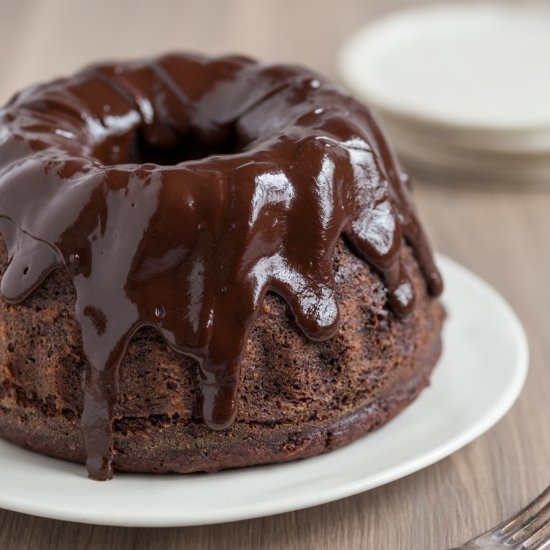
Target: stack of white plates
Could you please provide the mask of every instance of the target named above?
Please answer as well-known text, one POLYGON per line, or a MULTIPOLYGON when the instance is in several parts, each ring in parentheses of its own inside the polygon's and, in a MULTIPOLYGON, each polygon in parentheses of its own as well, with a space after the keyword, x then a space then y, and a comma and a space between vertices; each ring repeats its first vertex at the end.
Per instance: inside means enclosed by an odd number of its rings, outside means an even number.
POLYGON ((339 59, 342 78, 354 94, 373 108, 405 164, 416 174, 447 180, 529 183, 550 183, 550 5, 524 2, 506 3, 469 3, 423 7, 391 15, 362 29, 345 44, 339 59))

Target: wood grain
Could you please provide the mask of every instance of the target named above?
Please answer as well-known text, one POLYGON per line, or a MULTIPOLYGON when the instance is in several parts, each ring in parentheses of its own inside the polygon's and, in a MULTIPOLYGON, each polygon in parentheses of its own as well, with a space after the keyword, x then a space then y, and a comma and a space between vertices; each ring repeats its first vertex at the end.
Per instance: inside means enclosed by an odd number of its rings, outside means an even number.
MULTIPOLYGON (((113 528, 58 522, 0 510, 0 548, 5 550, 34 549, 44 550, 103 549, 113 550, 194 549, 206 550, 311 549, 437 550, 458 544, 510 514, 541 490, 550 480, 549 368, 550 354, 550 191, 518 191, 502 188, 417 184, 417 203, 435 247, 479 273, 506 296, 525 324, 531 347, 531 369, 524 392, 512 411, 492 430, 454 455, 423 471, 367 493, 311 509, 255 520, 198 528, 150 529, 113 528)), ((243 52, 270 61, 293 61, 308 65, 334 78, 336 49, 350 32, 380 13, 418 1, 344 0, 333 2, 302 0, 167 1, 155 3, 143 0, 96 1, 74 0, 0 0, 0 103, 23 85, 73 71, 85 63, 103 58, 140 56, 168 50, 187 49, 209 52, 243 52)))

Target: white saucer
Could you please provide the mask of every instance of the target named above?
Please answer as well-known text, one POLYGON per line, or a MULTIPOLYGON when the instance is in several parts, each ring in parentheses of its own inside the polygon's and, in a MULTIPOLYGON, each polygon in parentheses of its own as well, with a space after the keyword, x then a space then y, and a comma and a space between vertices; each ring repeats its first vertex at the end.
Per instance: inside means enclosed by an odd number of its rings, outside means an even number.
POLYGON ((548 60, 550 53, 550 6, 523 2, 483 2, 427 6, 396 13, 368 26, 351 38, 340 57, 342 74, 354 90, 360 90, 370 101, 387 110, 452 126, 510 129, 550 127, 550 71, 548 60))
POLYGON ((356 96, 375 110, 405 164, 415 172, 432 173, 441 179, 488 180, 515 183, 550 183, 550 53, 550 5, 527 2, 492 1, 422 6, 394 13, 366 26, 350 38, 339 53, 339 69, 344 82, 356 96))
POLYGON ((425 467, 447 456, 485 432, 505 414, 519 395, 527 372, 528 350, 524 332, 514 313, 498 293, 475 275, 451 260, 440 256, 439 261, 446 284, 444 300, 448 313, 444 334, 444 354, 433 374, 431 387, 425 390, 416 401, 394 420, 379 430, 342 449, 320 456, 291 463, 229 471, 215 474, 180 475, 141 475, 117 474, 114 480, 104 483, 87 480, 83 467, 26 451, 5 442, 0 442, 0 506, 12 510, 45 517, 89 523, 130 526, 179 526, 215 523, 265 516, 303 508, 349 496, 389 482, 425 467))

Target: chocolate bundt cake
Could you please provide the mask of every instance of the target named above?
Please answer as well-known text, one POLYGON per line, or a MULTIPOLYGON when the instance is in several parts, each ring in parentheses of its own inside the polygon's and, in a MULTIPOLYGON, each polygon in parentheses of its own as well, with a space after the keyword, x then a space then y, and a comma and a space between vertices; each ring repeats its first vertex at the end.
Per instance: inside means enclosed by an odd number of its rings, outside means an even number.
POLYGON ((283 461, 316 454, 344 445, 392 418, 425 387, 440 353, 443 310, 437 298, 443 286, 411 202, 409 183, 368 110, 332 83, 299 66, 264 66, 244 57, 207 58, 195 55, 171 55, 148 61, 94 65, 71 77, 24 89, 0 110, 0 210, 1 252, 0 355, 0 435, 17 444, 48 455, 86 463, 90 478, 108 479, 114 470, 141 472, 195 472, 283 461))

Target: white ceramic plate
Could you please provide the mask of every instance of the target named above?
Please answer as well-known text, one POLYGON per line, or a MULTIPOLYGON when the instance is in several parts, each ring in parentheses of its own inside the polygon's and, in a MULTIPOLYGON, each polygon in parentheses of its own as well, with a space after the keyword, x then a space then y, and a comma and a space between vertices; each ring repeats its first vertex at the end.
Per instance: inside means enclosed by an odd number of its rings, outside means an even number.
POLYGON ((104 483, 87 480, 83 467, 26 451, 5 442, 0 442, 0 506, 25 513, 70 521, 127 526, 178 526, 216 523, 264 516, 303 508, 339 499, 382 485, 423 468, 447 456, 476 438, 499 420, 512 405, 520 392, 527 372, 528 350, 524 332, 514 313, 498 293, 472 273, 449 259, 438 257, 446 283, 444 299, 448 314, 444 335, 444 354, 434 373, 431 386, 399 416, 381 429, 342 449, 323 455, 291 463, 208 474, 158 476, 117 474, 114 480, 104 483))
POLYGON ((399 12, 368 25, 353 36, 341 50, 340 70, 345 82, 359 96, 372 104, 377 110, 452 128, 455 132, 460 128, 499 132, 550 128, 550 71, 548 60, 550 53, 550 6, 523 2, 462 2, 448 5, 430 5, 399 12))

